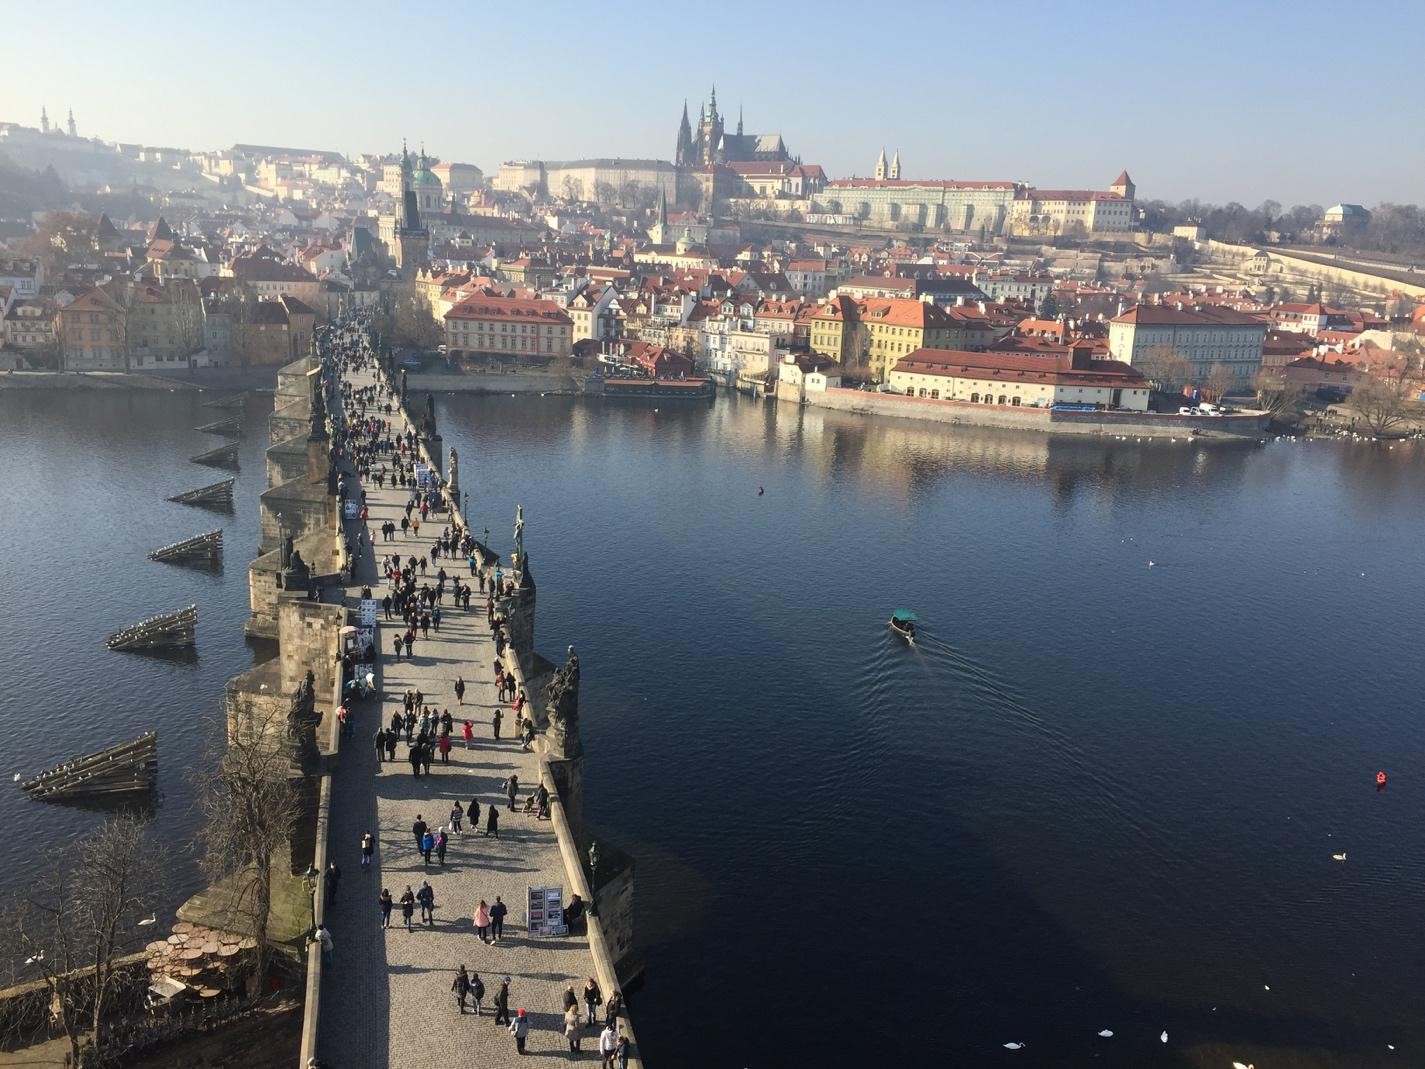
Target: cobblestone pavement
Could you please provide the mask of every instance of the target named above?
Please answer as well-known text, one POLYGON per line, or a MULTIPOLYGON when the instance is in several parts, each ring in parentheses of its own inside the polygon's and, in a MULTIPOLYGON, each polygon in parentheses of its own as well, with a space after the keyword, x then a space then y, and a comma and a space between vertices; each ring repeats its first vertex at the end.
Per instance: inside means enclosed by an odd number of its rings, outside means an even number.
MULTIPOLYGON (((483 830, 487 805, 508 806, 500 786, 512 772, 519 776, 522 798, 536 785, 536 759, 511 740, 513 713, 505 707, 500 741, 492 738, 494 648, 477 587, 469 612, 443 604, 440 632, 416 641, 414 659, 393 660, 389 649, 400 620, 380 621, 380 697, 353 703, 353 735, 342 740, 339 767, 333 778, 330 853, 341 869, 337 900, 326 919, 334 940, 334 964, 323 981, 319 1055, 337 1069, 365 1066, 422 1067, 516 1065, 514 1039, 505 1027, 493 1025, 493 999, 502 977, 510 976, 510 1013, 524 1007, 532 1023, 526 1047, 530 1054, 569 1057, 562 1019, 562 993, 571 983, 578 993, 595 968, 584 937, 546 939, 528 936, 525 923, 526 887, 567 884, 551 823, 502 808, 498 840, 471 831, 451 835, 445 865, 424 866, 410 829, 419 814, 435 829, 448 823, 452 802, 480 803, 483 830), (449 710, 457 722, 448 766, 435 757, 430 776, 413 777, 402 741, 394 764, 378 764, 373 738, 379 724, 388 723, 408 687, 420 688, 428 705, 449 710), (377 897, 384 886, 397 901, 408 884, 415 891, 426 878, 435 890, 435 924, 405 931, 398 904, 389 930, 382 929, 377 897), (480 898, 492 904, 498 894, 510 909, 499 945, 482 945, 471 918, 480 898), (450 986, 460 963, 485 981, 484 1013, 460 1016, 450 986), (369 829, 378 843, 370 869, 361 867, 360 841, 369 829), (475 747, 465 749, 459 723, 474 720, 475 747), (457 673, 467 684, 463 707, 452 692, 457 673)), ((381 542, 380 524, 400 518, 408 492, 365 486, 377 553, 427 554, 444 521, 422 524, 422 537, 381 542)), ((577 1059, 597 1062, 597 1027, 588 1027, 577 1059)), ((380 595, 371 553, 364 554, 357 575, 380 595)), ((470 579, 464 560, 448 564, 447 571, 470 579)), ((374 380, 366 371, 348 376, 358 387, 374 380)), ((348 590, 351 605, 360 586, 348 590)))

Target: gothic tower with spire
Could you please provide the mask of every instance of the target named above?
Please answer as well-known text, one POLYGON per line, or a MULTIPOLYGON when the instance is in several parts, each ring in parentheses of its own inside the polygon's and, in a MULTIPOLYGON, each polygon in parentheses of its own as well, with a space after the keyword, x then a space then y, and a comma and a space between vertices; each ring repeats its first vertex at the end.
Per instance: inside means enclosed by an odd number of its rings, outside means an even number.
POLYGON ((724 130, 723 120, 717 109, 715 84, 711 90, 709 101, 703 112, 699 126, 696 146, 698 158, 697 163, 703 167, 711 166, 718 161, 717 154, 721 144, 724 130))
POLYGON ((886 179, 887 166, 886 155, 882 147, 875 168, 875 180, 880 181, 886 179))
POLYGON ((42 111, 40 124, 42 133, 46 134, 50 133, 50 123, 47 115, 47 111, 42 105, 42 111))
POLYGON ((393 256, 397 267, 406 278, 414 277, 416 271, 427 263, 429 251, 429 232, 421 223, 417 194, 413 186, 413 171, 409 153, 404 141, 401 159, 401 189, 398 201, 393 256))
POLYGON ((68 113, 67 126, 69 137, 76 137, 77 133, 75 120, 73 114, 72 107, 68 113))
POLYGON ((890 166, 889 173, 890 180, 899 180, 901 176, 901 165, 898 148, 894 153, 890 166))
POLYGON ((675 164, 681 167, 694 165, 693 152, 693 142, 686 98, 683 105, 682 116, 677 136, 677 144, 675 156, 675 164))

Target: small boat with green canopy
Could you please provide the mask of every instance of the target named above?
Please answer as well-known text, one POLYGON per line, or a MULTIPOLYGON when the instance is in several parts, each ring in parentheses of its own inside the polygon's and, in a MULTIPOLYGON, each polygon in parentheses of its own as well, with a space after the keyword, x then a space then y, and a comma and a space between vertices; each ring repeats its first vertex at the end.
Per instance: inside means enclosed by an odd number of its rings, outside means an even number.
POLYGON ((915 642, 917 617, 913 612, 903 609, 898 609, 893 614, 889 622, 890 629, 909 644, 913 646, 915 642))

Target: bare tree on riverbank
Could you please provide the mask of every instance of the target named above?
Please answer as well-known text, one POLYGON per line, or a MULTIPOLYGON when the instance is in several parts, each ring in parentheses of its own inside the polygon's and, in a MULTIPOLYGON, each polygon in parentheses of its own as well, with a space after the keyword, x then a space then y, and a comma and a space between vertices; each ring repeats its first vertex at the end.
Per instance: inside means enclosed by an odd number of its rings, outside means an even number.
POLYGON ((1262 369, 1253 380, 1257 407, 1269 415, 1271 423, 1292 424, 1298 422, 1304 393, 1300 388, 1288 386, 1281 370, 1262 369))
POLYGON ((1397 361, 1372 367, 1369 373, 1362 376, 1351 393, 1350 402, 1357 414, 1359 424, 1364 431, 1377 438, 1386 437, 1401 432, 1419 416, 1420 406, 1415 399, 1421 388, 1420 380, 1404 360, 1397 361))
POLYGON ((1169 344, 1151 346, 1140 356, 1133 360, 1133 365, 1145 378, 1153 389, 1166 393, 1175 392, 1192 380, 1195 366, 1178 348, 1169 344))
POLYGON ((212 771, 195 780, 199 805, 204 815, 202 871, 209 880, 228 883, 236 889, 236 901, 256 943, 254 975, 259 986, 264 982, 271 953, 269 926, 272 908, 274 864, 288 855, 299 812, 300 798, 297 781, 301 771, 294 767, 286 714, 281 703, 234 696, 228 730, 214 738, 198 767, 212 771))
POLYGON ((133 981, 119 960, 138 945, 139 920, 156 909, 163 885, 163 859, 145 821, 136 815, 121 815, 108 819, 67 853, 64 864, 38 878, 11 918, 15 939, 5 941, 22 952, 48 992, 50 1005, 69 1042, 73 1066, 95 1064, 104 1055, 110 1013, 133 982, 146 983, 146 970, 133 981))

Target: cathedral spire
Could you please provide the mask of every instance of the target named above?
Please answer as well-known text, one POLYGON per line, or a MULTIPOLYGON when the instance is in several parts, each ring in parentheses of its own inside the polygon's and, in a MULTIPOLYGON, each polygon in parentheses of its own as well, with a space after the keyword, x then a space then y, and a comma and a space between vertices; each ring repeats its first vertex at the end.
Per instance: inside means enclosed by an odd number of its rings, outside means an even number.
POLYGON ((737 134, 739 137, 743 136, 743 109, 741 104, 739 104, 739 112, 737 126, 737 134))
POLYGON ((691 163, 693 140, 689 121, 686 97, 683 104, 683 110, 677 137, 677 145, 675 153, 675 163, 680 166, 685 166, 691 163))
POLYGON ((41 124, 41 129, 42 133, 48 134, 50 130, 50 125, 46 110, 42 105, 41 124))
POLYGON ((72 108, 68 112, 67 126, 70 137, 77 136, 76 126, 72 108))
POLYGON ((709 101, 710 120, 716 122, 718 115, 717 111, 716 92, 715 83, 711 88, 710 100, 709 101))

